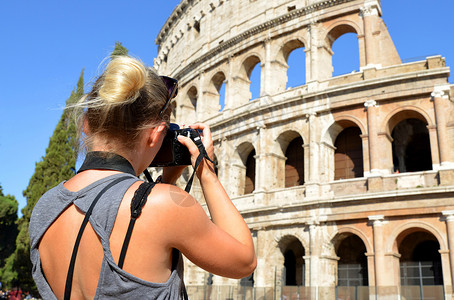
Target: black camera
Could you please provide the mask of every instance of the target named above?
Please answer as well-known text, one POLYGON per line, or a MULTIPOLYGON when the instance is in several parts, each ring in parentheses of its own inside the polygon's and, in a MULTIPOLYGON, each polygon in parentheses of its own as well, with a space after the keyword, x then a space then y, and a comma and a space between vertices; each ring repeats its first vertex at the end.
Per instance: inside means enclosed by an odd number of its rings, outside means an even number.
POLYGON ((169 128, 165 136, 161 147, 149 167, 181 166, 182 165, 191 165, 191 156, 187 147, 180 143, 177 138, 180 134, 181 135, 191 138, 196 144, 201 143, 200 131, 193 129, 189 128, 179 129, 179 125, 171 123, 169 128))

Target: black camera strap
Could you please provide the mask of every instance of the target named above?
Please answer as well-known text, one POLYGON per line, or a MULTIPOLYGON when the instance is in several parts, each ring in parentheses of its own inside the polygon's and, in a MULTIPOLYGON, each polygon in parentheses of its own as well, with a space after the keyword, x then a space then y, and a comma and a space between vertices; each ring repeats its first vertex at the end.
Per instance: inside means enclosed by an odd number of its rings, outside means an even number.
POLYGON ((131 202, 130 208, 131 212, 131 216, 129 224, 125 238, 123 244, 118 263, 118 265, 122 270, 127 250, 135 223, 136 219, 141 215, 142 209, 146 203, 148 196, 155 185, 154 181, 153 183, 143 182, 135 192, 134 196, 131 202))
MULTIPOLYGON (((191 176, 186 185, 185 190, 188 194, 190 192, 195 174, 198 167, 204 158, 214 164, 214 162, 208 155, 200 137, 197 137, 193 139, 194 142, 198 148, 200 153, 197 158, 194 166, 194 170, 191 176)), ((148 170, 146 168, 143 172, 145 176, 149 182, 153 182, 153 180, 148 170)))
POLYGON ((198 148, 200 153, 197 158, 195 163, 193 172, 190 178, 187 183, 185 190, 185 191, 189 193, 192 186, 193 180, 198 167, 204 158, 214 164, 213 160, 210 159, 202 142, 200 137, 198 137, 194 139, 194 141, 198 148))

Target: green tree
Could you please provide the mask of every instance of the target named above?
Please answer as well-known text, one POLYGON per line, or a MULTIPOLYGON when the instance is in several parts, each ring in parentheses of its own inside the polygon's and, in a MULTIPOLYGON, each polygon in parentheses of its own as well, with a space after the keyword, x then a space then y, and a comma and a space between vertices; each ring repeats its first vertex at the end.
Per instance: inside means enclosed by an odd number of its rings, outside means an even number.
POLYGON ((119 55, 128 55, 128 49, 123 46, 122 43, 117 41, 116 43, 115 41, 115 47, 112 53, 111 52, 111 57, 119 55))
POLYGON ((4 195, 2 187, 0 185, 0 279, 1 277, 3 268, 5 264, 6 258, 10 256, 14 252, 15 248, 15 242, 18 232, 17 226, 16 222, 18 218, 17 215, 18 207, 18 203, 14 196, 8 195, 4 195))
MULTIPOLYGON (((9 286, 18 286, 36 292, 36 288, 33 280, 31 274, 32 265, 30 259, 30 241, 28 233, 28 229, 31 213, 36 203, 45 192, 54 187, 62 181, 66 180, 75 175, 75 167, 77 156, 79 143, 77 137, 77 128, 70 110, 65 109, 50 139, 45 155, 40 162, 36 163, 35 171, 30 180, 27 188, 23 193, 27 200, 27 204, 22 210, 23 217, 18 220, 18 228, 19 232, 16 239, 16 248, 13 254, 7 259, 4 272, 7 276, 2 280, 9 286)), ((77 85, 76 89, 72 91, 70 97, 66 100, 66 105, 70 105, 76 103, 84 94, 83 88, 84 82, 82 69, 77 85)))

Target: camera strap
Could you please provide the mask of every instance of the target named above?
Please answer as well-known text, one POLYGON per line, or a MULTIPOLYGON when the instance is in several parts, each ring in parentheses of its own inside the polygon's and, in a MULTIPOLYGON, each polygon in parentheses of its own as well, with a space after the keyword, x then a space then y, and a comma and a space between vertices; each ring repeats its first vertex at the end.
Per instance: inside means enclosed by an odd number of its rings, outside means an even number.
POLYGON ((154 181, 153 183, 143 182, 135 192, 134 196, 131 202, 130 208, 131 212, 131 216, 129 224, 126 235, 124 240, 119 259, 118 264, 119 268, 122 269, 132 233, 136 220, 141 214, 143 206, 146 204, 148 196, 155 185, 154 181))
POLYGON ((214 164, 214 161, 210 159, 202 142, 200 137, 198 137, 194 139, 194 143, 196 144, 198 148, 200 153, 197 158, 195 163, 193 172, 190 178, 187 183, 185 190, 188 194, 190 192, 192 185, 195 173, 196 173, 198 167, 204 158, 214 164))
MULTIPOLYGON (((193 140, 194 142, 198 148, 200 153, 197 158, 194 166, 194 170, 191 176, 186 185, 185 190, 188 194, 190 192, 195 174, 198 167, 204 158, 208 160, 210 162, 214 164, 214 161, 209 157, 203 144, 200 137, 197 137, 193 140)), ((152 178, 152 177, 147 169, 146 168, 143 172, 143 173, 149 182, 154 182, 152 178)))

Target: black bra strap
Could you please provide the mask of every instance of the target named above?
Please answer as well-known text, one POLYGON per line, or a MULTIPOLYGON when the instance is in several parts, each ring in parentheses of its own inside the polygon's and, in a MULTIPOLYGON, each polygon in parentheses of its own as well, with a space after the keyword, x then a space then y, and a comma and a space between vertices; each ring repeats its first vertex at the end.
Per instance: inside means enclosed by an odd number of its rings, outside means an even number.
POLYGON ((143 182, 136 191, 132 200, 130 208, 131 210, 131 217, 127 232, 124 241, 121 251, 119 259, 118 265, 122 270, 127 250, 135 223, 136 219, 140 216, 142 209, 145 204, 150 193, 155 184, 154 182, 151 183, 143 182))
POLYGON ((96 197, 89 208, 86 213, 78 234, 73 250, 70 263, 67 274, 65 287, 64 298, 65 300, 69 300, 71 295, 72 283, 75 263, 79 246, 83 233, 91 215, 94 208, 96 204, 102 195, 109 189, 116 184, 132 177, 128 176, 124 176, 126 177, 121 177, 115 180, 106 186, 96 197))

